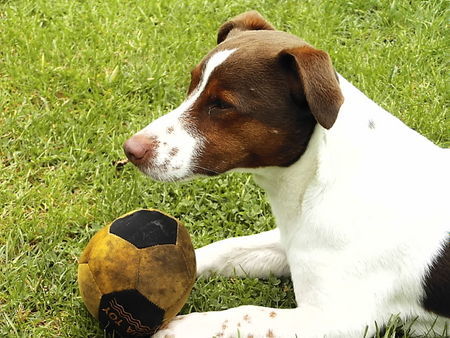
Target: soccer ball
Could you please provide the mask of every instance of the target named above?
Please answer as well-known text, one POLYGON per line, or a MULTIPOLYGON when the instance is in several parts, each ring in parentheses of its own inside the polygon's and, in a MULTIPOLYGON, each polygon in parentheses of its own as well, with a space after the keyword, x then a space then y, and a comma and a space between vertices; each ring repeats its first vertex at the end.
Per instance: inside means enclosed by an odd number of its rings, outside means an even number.
POLYGON ((150 336, 166 324, 179 312, 186 301, 195 281, 196 269, 195 253, 188 233, 184 226, 175 219, 159 211, 146 209, 136 211, 121 217, 99 231, 90 241, 80 257, 78 269, 78 282, 82 298, 89 312, 100 321, 100 326, 106 331, 124 336, 150 336))

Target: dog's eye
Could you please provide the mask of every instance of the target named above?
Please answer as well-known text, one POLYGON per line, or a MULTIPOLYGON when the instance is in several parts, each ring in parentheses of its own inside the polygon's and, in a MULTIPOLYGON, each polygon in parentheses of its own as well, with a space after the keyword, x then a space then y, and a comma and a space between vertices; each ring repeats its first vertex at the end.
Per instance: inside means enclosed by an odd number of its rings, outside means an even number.
POLYGON ((225 101, 221 99, 214 99, 211 104, 209 110, 210 113, 214 111, 215 110, 226 110, 232 108, 233 106, 225 101))

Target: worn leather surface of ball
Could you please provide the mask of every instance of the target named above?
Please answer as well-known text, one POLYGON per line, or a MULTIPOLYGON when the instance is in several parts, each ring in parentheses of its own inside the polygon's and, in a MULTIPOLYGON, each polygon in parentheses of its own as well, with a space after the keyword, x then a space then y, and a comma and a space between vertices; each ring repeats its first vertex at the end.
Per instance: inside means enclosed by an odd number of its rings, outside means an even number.
POLYGON ((178 220, 157 210, 143 209, 125 215, 117 219, 94 235, 80 257, 78 269, 78 282, 82 298, 89 312, 98 319, 102 328, 108 332, 125 336, 150 336, 174 317, 181 309, 188 297, 195 281, 196 268, 195 253, 188 232, 178 220))

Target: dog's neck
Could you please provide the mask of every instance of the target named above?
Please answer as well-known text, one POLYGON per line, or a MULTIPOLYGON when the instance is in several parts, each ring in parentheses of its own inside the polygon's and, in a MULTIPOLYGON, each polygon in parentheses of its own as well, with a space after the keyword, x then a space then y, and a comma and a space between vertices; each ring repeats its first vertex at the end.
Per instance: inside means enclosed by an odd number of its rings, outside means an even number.
POLYGON ((252 171, 255 182, 264 189, 266 193, 278 226, 280 230, 288 235, 291 230, 296 227, 290 225, 290 220, 296 220, 302 211, 305 194, 313 181, 317 179, 319 168, 319 155, 322 144, 326 138, 326 132, 321 126, 317 126, 312 136, 307 149, 300 159, 292 165, 286 168, 278 167, 259 168, 252 171))
POLYGON ((408 128, 398 128, 398 124, 403 123, 380 107, 342 77, 339 77, 340 85, 345 99, 334 126, 329 131, 317 124, 309 143, 307 149, 297 162, 286 168, 277 167, 263 168, 253 170, 255 180, 266 192, 279 228, 289 237, 291 229, 300 229, 299 225, 291 224, 293 220, 300 220, 299 215, 303 213, 305 208, 311 207, 310 202, 319 194, 338 185, 343 185, 341 192, 349 189, 348 184, 353 185, 357 182, 373 181, 371 175, 381 174, 387 170, 396 170, 383 166, 387 159, 401 156, 410 159, 412 154, 405 154, 404 147, 424 146, 431 145, 431 142, 416 142, 418 134, 408 128), (398 132, 407 134, 401 137, 400 145, 398 132))
MULTIPOLYGON (((345 100, 340 110, 338 118, 334 126, 329 131, 317 124, 304 154, 292 165, 288 167, 271 167, 252 170, 256 183, 262 187, 268 194, 270 200, 280 199, 287 203, 291 196, 296 196, 293 204, 298 205, 299 199, 303 200, 302 196, 311 183, 318 180, 322 185, 333 179, 342 161, 354 153, 355 148, 361 148, 361 138, 358 134, 362 128, 367 134, 371 111, 381 109, 363 94, 344 79, 340 77, 340 84, 345 100)), ((371 127, 375 128, 375 122, 373 121, 371 127)), ((348 171, 348 161, 345 166, 348 171)))

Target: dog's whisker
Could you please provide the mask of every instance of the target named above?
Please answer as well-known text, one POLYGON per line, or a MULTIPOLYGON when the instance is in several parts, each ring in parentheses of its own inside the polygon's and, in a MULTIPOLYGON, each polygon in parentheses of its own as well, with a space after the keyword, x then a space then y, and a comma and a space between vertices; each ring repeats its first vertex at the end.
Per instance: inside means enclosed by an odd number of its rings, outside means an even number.
POLYGON ((215 171, 215 170, 204 167, 197 165, 193 165, 193 167, 197 169, 201 169, 206 171, 211 172, 218 175, 222 173, 215 171))

